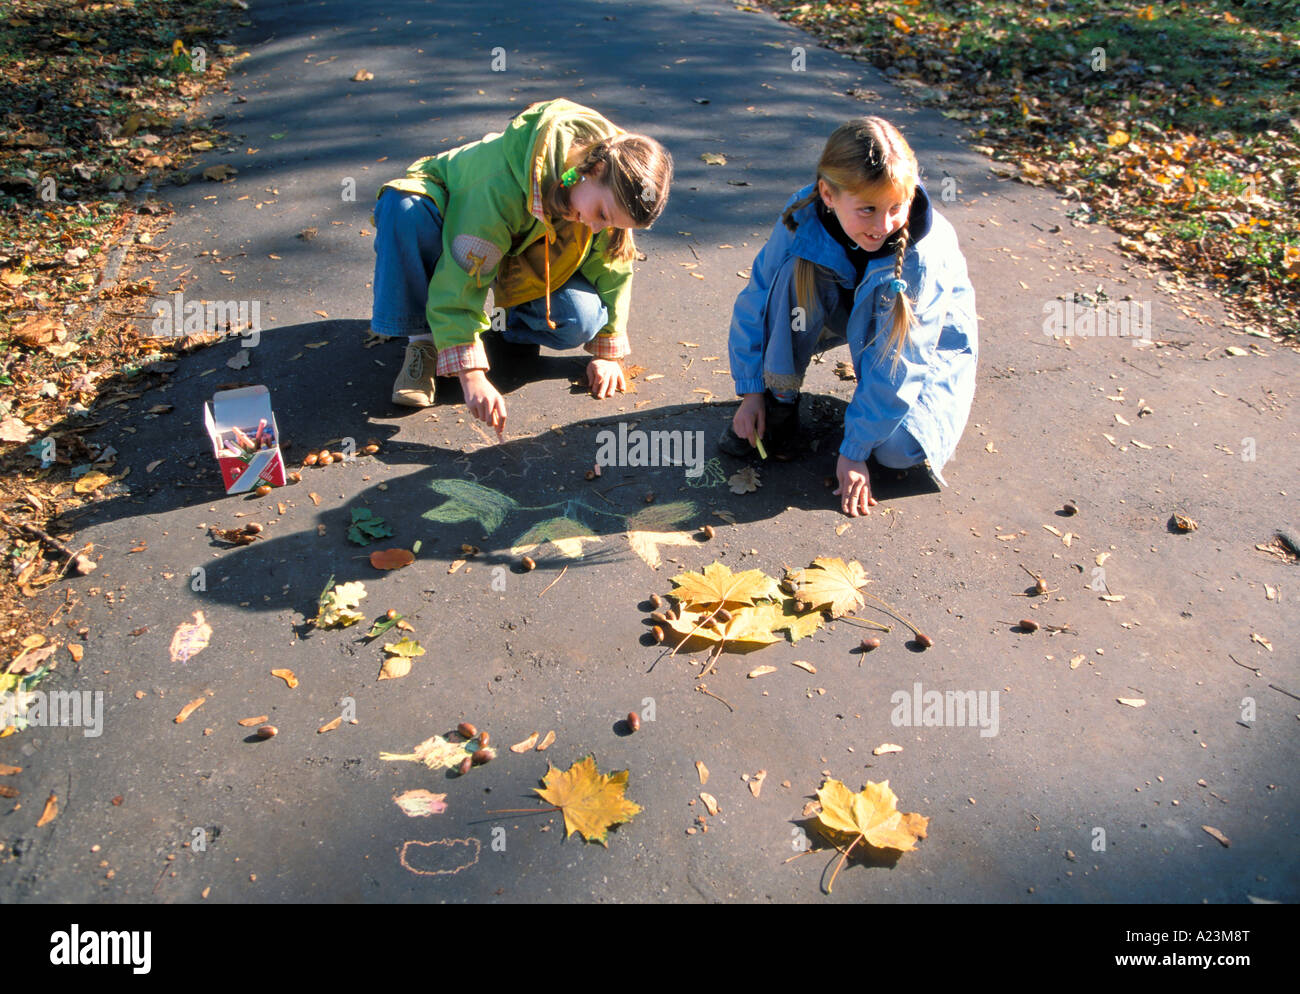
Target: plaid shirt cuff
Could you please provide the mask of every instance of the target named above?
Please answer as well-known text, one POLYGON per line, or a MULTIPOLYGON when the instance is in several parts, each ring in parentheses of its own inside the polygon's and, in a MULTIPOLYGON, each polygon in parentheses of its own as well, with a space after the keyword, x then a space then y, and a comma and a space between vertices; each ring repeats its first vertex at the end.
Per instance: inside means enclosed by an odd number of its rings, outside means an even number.
POLYGON ((605 335, 599 334, 585 345, 584 349, 598 359, 609 360, 617 360, 626 357, 630 352, 630 346, 626 334, 605 335))
POLYGON ((454 346, 438 351, 436 370, 436 376, 454 376, 464 371, 474 369, 488 370, 490 366, 487 359, 486 352, 480 340, 476 338, 472 343, 454 346))

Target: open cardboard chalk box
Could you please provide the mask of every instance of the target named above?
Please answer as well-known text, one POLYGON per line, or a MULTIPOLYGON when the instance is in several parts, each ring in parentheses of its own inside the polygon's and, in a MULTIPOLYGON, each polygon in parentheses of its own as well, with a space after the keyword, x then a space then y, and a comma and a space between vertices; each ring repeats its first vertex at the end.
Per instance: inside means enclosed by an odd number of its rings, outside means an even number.
POLYGON ((209 403, 205 403, 205 422, 228 494, 250 492, 260 485, 284 486, 286 482, 285 468, 280 448, 280 436, 270 400, 269 389, 262 384, 217 392, 209 403))

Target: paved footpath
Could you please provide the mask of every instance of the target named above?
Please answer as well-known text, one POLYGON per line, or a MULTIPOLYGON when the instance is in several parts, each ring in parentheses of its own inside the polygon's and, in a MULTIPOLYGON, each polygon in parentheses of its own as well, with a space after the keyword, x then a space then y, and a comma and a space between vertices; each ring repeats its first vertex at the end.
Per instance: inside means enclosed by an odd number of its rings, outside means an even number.
MULTIPOLYGON (((85 658, 61 663, 45 689, 104 692, 102 735, 40 727, 0 741, 0 762, 23 766, 21 808, 4 816, 0 901, 366 901, 1234 902, 1300 899, 1295 772, 1300 759, 1295 564, 1255 549, 1297 523, 1295 353, 1230 331, 1213 302, 1161 291, 1159 277, 1120 258, 1112 231, 1076 222, 1056 194, 999 178, 938 110, 920 109, 876 71, 828 51, 769 15, 708 1, 552 4, 327 1, 310 5, 259 1, 233 39, 249 54, 208 106, 233 139, 202 164, 233 163, 237 179, 162 190, 175 207, 166 266, 185 266, 188 298, 259 300, 264 331, 246 369, 229 370, 237 340, 195 354, 99 430, 133 473, 79 525, 102 558, 96 574, 71 584, 87 605, 85 658), (812 369, 804 411, 819 449, 789 464, 763 464, 759 491, 735 496, 721 480, 740 466, 723 457, 694 482, 677 469, 618 468, 586 481, 603 428, 703 431, 710 449, 733 411, 724 340, 732 301, 788 193, 809 180, 822 143, 838 122, 863 112, 886 115, 910 138, 940 210, 956 225, 978 295, 982 343, 976 407, 942 491, 882 480, 880 513, 847 523, 825 487, 837 418, 853 387, 834 376, 836 353, 812 369), (599 403, 571 386, 583 362, 551 354, 508 384, 509 439, 493 445, 456 405, 402 412, 387 402, 402 346, 366 347, 374 189, 416 158, 492 132, 531 102, 561 95, 592 105, 626 128, 656 134, 674 153, 678 176, 666 214, 642 244, 630 332, 642 372, 632 393, 599 403), (877 593, 903 610, 936 640, 923 652, 895 627, 874 654, 854 654, 863 631, 839 622, 800 642, 724 659, 702 682, 687 653, 664 659, 647 637, 647 595, 713 560, 778 575, 819 555, 860 559, 877 593), (381 454, 306 473, 303 483, 262 499, 223 496, 211 462, 200 407, 220 382, 266 383, 291 454, 378 438, 381 454), (826 855, 796 859, 802 813, 825 771, 851 786, 887 778, 905 809, 930 816, 930 836, 893 866, 848 866, 825 898, 826 855), (639 816, 611 833, 608 848, 564 838, 560 816, 491 813, 528 805, 549 760, 563 767, 591 753, 602 771, 628 769, 639 816), (392 607, 408 616, 428 651, 404 679, 379 681, 380 643, 304 625, 329 575, 366 582, 368 619, 392 607), (1045 307, 1075 292, 1150 308, 1152 341, 1045 335, 1045 307), (502 756, 463 779, 384 759, 466 719, 490 730, 502 756), (972 726, 898 724, 895 697, 933 691, 997 695, 996 735, 972 726), (631 515, 677 502, 692 505, 661 530, 716 526, 713 542, 657 546, 665 561, 653 570, 625 537, 631 515), (351 508, 383 515, 401 546, 423 543, 414 566, 380 574, 345 536, 351 508), (515 572, 510 549, 531 526, 567 513, 593 531, 576 560, 547 544, 533 573, 515 572), (183 664, 168 655, 174 631, 200 609, 213 630, 210 647, 183 664), (448 795, 445 813, 411 819, 392 798, 419 787, 448 795), (262 522, 262 540, 231 550, 206 530, 262 522), (504 747, 553 728, 557 741, 544 756, 504 747), (236 721, 265 713, 281 733, 261 742, 236 721), (458 522, 452 480, 484 487, 458 522), (1027 616, 1070 632, 1021 634, 1010 625, 1027 616), (1197 532, 1175 535, 1166 524, 1176 509, 1200 521, 1197 532), (693 835, 704 789, 721 810, 693 835), (1034 599, 1022 564, 1042 575, 1054 593, 1034 599), (357 723, 317 733, 351 701, 357 723), (632 708, 654 716, 629 736, 620 721, 632 708), (59 817, 35 827, 48 793, 59 796, 59 817), (182 725, 172 718, 197 697, 207 702, 182 725), (463 542, 482 550, 453 573, 463 542), (296 690, 269 673, 280 667, 298 674, 296 690), (767 771, 759 797, 743 778, 767 771)), ((160 294, 180 271, 158 266, 160 294)))

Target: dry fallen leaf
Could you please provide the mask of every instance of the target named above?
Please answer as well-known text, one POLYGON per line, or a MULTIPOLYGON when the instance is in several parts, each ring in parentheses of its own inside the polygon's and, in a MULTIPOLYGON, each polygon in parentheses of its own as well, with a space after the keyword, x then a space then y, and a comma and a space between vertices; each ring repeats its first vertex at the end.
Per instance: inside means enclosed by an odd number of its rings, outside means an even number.
POLYGON ((886 754, 899 752, 903 751, 902 747, 896 744, 888 743, 884 743, 874 749, 872 754, 877 756, 886 754))
POLYGON ((739 495, 754 492, 762 485, 756 469, 746 466, 732 475, 728 480, 729 487, 732 493, 739 495))
POLYGON ((412 666, 411 659, 404 656, 396 655, 387 657, 384 661, 377 679, 381 680, 396 679, 404 677, 410 673, 412 666))
POLYGON ((534 732, 528 738, 509 747, 512 752, 519 754, 532 750, 538 741, 539 737, 539 732, 534 732))
POLYGON ((696 761, 695 764, 701 787, 707 783, 709 776, 709 771, 706 765, 701 761, 696 761))
POLYGON ((259 716, 239 719, 238 724, 244 727, 250 727, 260 725, 265 723, 269 720, 269 715, 263 715, 259 716))
POLYGON ((630 773, 626 770, 600 775, 592 755, 573 764, 566 772, 551 766, 543 780, 544 788, 533 788, 540 797, 561 809, 566 827, 566 838, 577 830, 587 842, 595 841, 607 846, 607 831, 614 825, 626 822, 642 810, 640 806, 624 797, 630 773))
POLYGON ((42 813, 35 827, 42 827, 52 821, 57 817, 59 812, 58 799, 55 793, 52 792, 47 799, 42 813))
POLYGON ((1216 828, 1206 825, 1201 825, 1202 830, 1209 834, 1226 848, 1231 846, 1230 840, 1221 832, 1216 828))
POLYGON ((415 555, 408 550, 399 548, 372 551, 369 557, 370 563, 374 568, 382 570, 392 570, 401 568, 409 565, 415 561, 415 555))
POLYGON ((752 679, 771 673, 776 672, 777 667, 769 665, 761 665, 748 672, 747 678, 752 679))
POLYGON ((184 663, 208 646, 213 629, 206 623, 203 610, 195 610, 193 614, 193 623, 181 623, 177 628, 170 643, 170 650, 171 661, 175 663, 184 663))
POLYGON ((706 808, 711 816, 716 816, 719 811, 718 802, 714 796, 706 792, 701 792, 699 795, 700 800, 704 803, 706 808))
POLYGON ((438 794, 422 789, 407 791, 399 795, 395 795, 393 799, 405 814, 409 817, 426 817, 446 811, 446 794, 438 794))
POLYGON ((1139 708, 1144 707, 1146 703, 1145 699, 1117 698, 1117 701, 1121 704, 1135 708, 1139 708))
POLYGON ((291 669, 275 669, 270 674, 281 679, 286 683, 289 689, 295 689, 300 683, 291 669))
POLYGON ((1271 652, 1273 647, 1271 643, 1268 639, 1257 633, 1252 632, 1250 636, 1250 641, 1261 645, 1271 652))
MULTIPOLYGON (((827 780, 818 792, 821 808, 812 825, 833 844, 841 847, 846 857, 859 842, 875 848, 907 852, 915 850, 917 841, 926 837, 929 818, 916 813, 902 813, 897 810, 897 799, 887 780, 880 783, 869 782, 855 795, 839 780, 827 780)), ((826 892, 833 887, 834 873, 826 892)))
POLYGON ((790 571, 785 578, 794 591, 795 602, 804 602, 812 609, 828 609, 834 619, 866 604, 859 590, 869 582, 865 569, 855 560, 846 563, 840 558, 817 558, 809 568, 790 571))
POLYGON ((556 735, 554 731, 550 730, 546 734, 540 743, 536 747, 536 751, 545 751, 556 741, 556 735))
POLYGON ((1085 655, 1081 654, 1077 654, 1070 659, 1069 664, 1071 669, 1077 669, 1085 660, 1085 655))
POLYGON ((800 668, 810 673, 815 674, 817 671, 814 665, 807 661, 803 660, 792 660, 792 665, 800 668))
POLYGON ((207 697, 201 697, 191 701, 178 713, 174 719, 175 724, 182 724, 191 714, 205 703, 207 697))
POLYGON ((767 770, 759 770, 748 782, 749 789, 755 798, 759 798, 763 782, 767 775, 767 770))
POLYGON ((334 730, 340 727, 342 722, 342 716, 339 716, 317 729, 319 735, 320 734, 334 730))
POLYGON ((687 572, 672 578, 674 586, 671 596, 679 602, 684 609, 708 613, 719 607, 728 608, 752 605, 761 600, 779 598, 780 590, 775 581, 759 570, 749 570, 734 574, 726 564, 716 562, 706 565, 701 573, 687 572))

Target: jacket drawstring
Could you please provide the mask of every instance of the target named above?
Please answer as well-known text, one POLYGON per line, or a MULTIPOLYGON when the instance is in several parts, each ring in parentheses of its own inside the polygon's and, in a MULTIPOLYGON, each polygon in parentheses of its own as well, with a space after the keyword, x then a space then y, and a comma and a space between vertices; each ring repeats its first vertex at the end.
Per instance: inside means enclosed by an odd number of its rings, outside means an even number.
POLYGON ((550 232, 549 227, 544 231, 545 241, 544 266, 545 292, 545 309, 547 326, 552 330, 556 330, 557 326, 551 318, 550 289, 550 268, 549 264, 550 244, 550 232))

